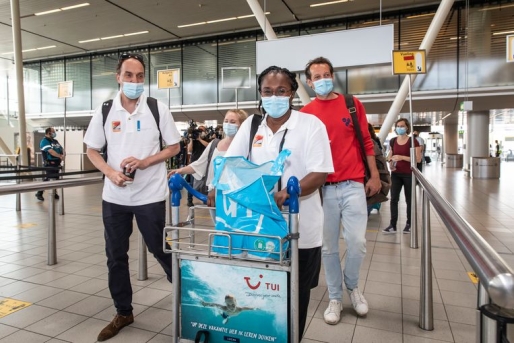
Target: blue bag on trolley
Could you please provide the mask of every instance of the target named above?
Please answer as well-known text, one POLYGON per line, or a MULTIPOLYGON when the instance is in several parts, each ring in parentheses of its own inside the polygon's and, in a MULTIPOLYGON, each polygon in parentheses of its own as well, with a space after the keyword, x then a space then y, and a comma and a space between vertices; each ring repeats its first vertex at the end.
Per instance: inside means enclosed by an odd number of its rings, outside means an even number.
MULTIPOLYGON (((213 252, 221 254, 228 254, 229 239, 228 234, 233 232, 275 236, 282 238, 288 234, 288 225, 281 212, 275 202, 273 196, 275 185, 282 175, 285 160, 290 155, 290 151, 285 148, 279 155, 275 161, 270 161, 260 165, 255 164, 242 157, 217 157, 213 162, 214 172, 213 185, 216 189, 216 230, 227 231, 227 236, 217 235, 214 240, 213 252)), ((263 259, 280 259, 280 240, 267 237, 236 234, 231 236, 231 252, 233 256, 244 257, 248 256, 263 259)), ((287 241, 283 246, 283 252, 288 248, 287 241)))

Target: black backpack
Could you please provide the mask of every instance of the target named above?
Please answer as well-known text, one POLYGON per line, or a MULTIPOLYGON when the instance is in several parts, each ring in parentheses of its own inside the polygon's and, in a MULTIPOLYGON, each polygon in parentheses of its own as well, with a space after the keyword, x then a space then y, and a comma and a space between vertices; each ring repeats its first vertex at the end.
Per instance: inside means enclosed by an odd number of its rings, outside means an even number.
MULTIPOLYGON (((377 142, 372 139, 374 146, 374 151, 376 164, 379 174, 382 187, 379 193, 367 198, 367 204, 370 205, 377 203, 384 202, 388 200, 387 196, 391 187, 391 179, 386 160, 377 142)), ((354 130, 359 142, 362 157, 365 168, 365 183, 370 179, 370 172, 366 157, 364 143, 360 125, 356 116, 356 110, 352 95, 346 93, 345 97, 346 105, 352 118, 354 130)))
MULTIPOLYGON (((157 99, 151 97, 147 97, 147 103, 153 115, 156 122, 159 133, 159 139, 161 151, 163 146, 162 136, 159 125, 160 119, 160 115, 158 110, 158 106, 157 99)), ((103 124, 104 130, 108 115, 112 107, 113 99, 105 101, 102 105, 103 124)), ((107 138, 106 142, 101 152, 105 161, 107 161, 107 138)))

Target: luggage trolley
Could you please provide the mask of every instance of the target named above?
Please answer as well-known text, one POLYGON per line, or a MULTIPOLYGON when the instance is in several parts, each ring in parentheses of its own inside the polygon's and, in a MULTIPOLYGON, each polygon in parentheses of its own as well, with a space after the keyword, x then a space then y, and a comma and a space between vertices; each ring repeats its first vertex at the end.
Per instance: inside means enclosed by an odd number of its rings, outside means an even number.
POLYGON ((179 209, 181 197, 181 191, 184 187, 196 197, 206 203, 207 197, 191 188, 180 175, 174 175, 170 180, 172 225, 164 227, 164 252, 172 254, 173 298, 173 319, 172 330, 174 343, 200 342, 211 343, 237 342, 241 343, 258 342, 295 343, 299 342, 298 321, 298 236, 300 186, 297 177, 291 177, 287 184, 289 211, 283 214, 288 214, 289 234, 285 237, 221 231, 194 227, 194 209, 214 209, 206 206, 190 208, 188 222, 179 223, 179 209), (238 235, 249 236, 253 240, 261 238, 268 240, 273 239, 279 241, 280 249, 277 259, 258 259, 249 255, 245 257, 232 253, 232 242, 238 235), (227 254, 215 253, 217 247, 214 243, 216 237, 224 237, 228 240, 227 254), (285 241, 290 242, 287 251, 283 251, 282 246, 285 241))

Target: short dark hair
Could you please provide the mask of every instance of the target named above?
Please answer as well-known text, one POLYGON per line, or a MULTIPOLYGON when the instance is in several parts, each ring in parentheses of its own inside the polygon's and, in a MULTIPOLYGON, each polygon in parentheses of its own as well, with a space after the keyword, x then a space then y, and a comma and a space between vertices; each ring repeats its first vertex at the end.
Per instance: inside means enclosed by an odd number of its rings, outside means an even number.
POLYGON ((310 67, 314 64, 326 64, 329 66, 330 72, 332 75, 334 72, 333 66, 332 64, 327 58, 323 57, 320 56, 308 62, 305 68, 305 71, 306 79, 310 80, 312 75, 311 76, 310 67))
POLYGON ((123 53, 119 55, 117 67, 116 69, 116 73, 119 74, 121 70, 122 65, 126 60, 131 59, 135 59, 140 62, 143 66, 144 72, 146 69, 143 55, 135 53, 123 53))
POLYGON ((53 128, 51 127, 49 127, 45 129, 45 135, 48 134, 50 134, 51 133, 53 128))
POLYGON ((409 134, 410 134, 410 124, 407 118, 402 118, 398 119, 395 123, 395 127, 396 127, 398 123, 403 121, 405 124, 407 128, 406 133, 409 134))
POLYGON ((266 69, 262 71, 258 78, 258 90, 260 93, 261 89, 261 85, 263 78, 269 74, 274 73, 279 74, 283 74, 287 76, 290 82, 291 88, 294 93, 298 88, 298 83, 296 79, 296 73, 292 72, 285 68, 283 68, 276 66, 271 66, 266 69))

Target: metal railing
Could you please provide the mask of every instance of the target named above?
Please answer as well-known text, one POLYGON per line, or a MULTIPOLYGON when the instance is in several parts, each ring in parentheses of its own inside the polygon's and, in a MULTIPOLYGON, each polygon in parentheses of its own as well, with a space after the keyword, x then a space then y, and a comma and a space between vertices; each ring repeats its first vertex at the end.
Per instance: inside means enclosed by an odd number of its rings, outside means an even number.
MULTIPOLYGON (((459 247, 468 262, 479 278, 479 285, 478 308, 489 300, 500 307, 509 310, 514 309, 514 273, 512 269, 470 224, 460 216, 450 203, 445 200, 416 167, 411 167, 413 174, 421 186, 422 190, 422 233, 420 309, 419 320, 421 328, 425 330, 433 330, 432 278, 430 218, 430 203, 434 208, 459 247)), ((496 337, 496 326, 491 324, 492 320, 484 318, 477 314, 477 342, 490 342, 492 337, 496 337)), ((416 195, 416 187, 413 186, 413 199, 416 195)))

